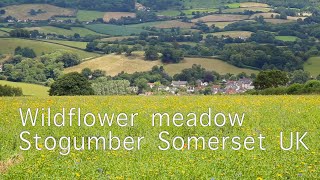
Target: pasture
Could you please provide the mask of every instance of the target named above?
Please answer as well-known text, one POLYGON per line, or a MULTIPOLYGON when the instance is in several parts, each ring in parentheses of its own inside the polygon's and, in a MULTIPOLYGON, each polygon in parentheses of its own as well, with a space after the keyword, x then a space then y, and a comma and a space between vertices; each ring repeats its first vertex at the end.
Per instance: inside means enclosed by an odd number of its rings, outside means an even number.
POLYGON ((146 31, 141 28, 136 28, 128 26, 120 26, 108 24, 93 24, 91 25, 86 25, 86 29, 87 28, 98 33, 110 35, 117 36, 129 36, 133 34, 141 34, 139 33, 146 31))
POLYGON ((76 11, 72 9, 63 8, 47 4, 21 4, 23 5, 18 5, 8 6, 4 8, 6 12, 5 16, 10 16, 14 17, 18 20, 47 20, 55 16, 67 16, 72 17, 70 16, 75 16, 76 11), (31 15, 30 13, 31 9, 37 10, 41 10, 44 12, 35 15, 31 15))
POLYGON ((80 58, 84 59, 94 57, 98 56, 97 55, 96 53, 92 53, 80 50, 65 46, 51 43, 47 42, 31 40, 24 39, 8 38, 1 38, 0 41, 0 48, 1 46, 0 53, 3 54, 13 54, 16 47, 20 46, 23 47, 31 47, 36 53, 39 57, 44 51, 44 53, 48 53, 53 52, 59 50, 66 50, 71 51, 78 54, 80 58))
POLYGON ((117 20, 122 18, 120 17, 134 17, 132 18, 136 17, 136 14, 135 13, 125 12, 108 12, 104 14, 103 19, 105 22, 109 22, 111 19, 115 19, 117 20))
POLYGON ((159 65, 163 65, 166 72, 172 76, 176 74, 181 72, 182 70, 187 68, 191 68, 193 64, 197 64, 209 70, 215 71, 221 74, 231 73, 232 74, 238 74, 242 72, 249 74, 254 73, 258 71, 249 69, 241 68, 236 67, 221 60, 216 59, 204 58, 185 58, 185 60, 180 63, 176 64, 161 64, 160 60, 156 61, 145 61, 142 52, 134 52, 133 56, 129 57, 122 55, 113 55, 113 54, 86 61, 85 61, 79 65, 65 69, 65 73, 72 72, 81 72, 82 69, 87 68, 94 69, 92 70, 99 69, 104 70, 109 75, 113 76, 123 71, 129 73, 148 71, 152 69, 153 66, 159 65))
POLYGON ((310 58, 307 62, 305 62, 304 66, 304 70, 310 72, 310 73, 314 78, 318 76, 319 74, 320 76, 320 57, 314 57, 310 58))
POLYGON ((189 29, 195 25, 194 23, 189 23, 183 22, 176 20, 172 20, 168 21, 164 21, 152 22, 137 24, 127 26, 130 27, 138 28, 149 27, 154 27, 162 29, 168 29, 176 27, 179 27, 185 29, 189 29))
POLYGON ((89 35, 102 35, 103 37, 103 34, 97 33, 91 30, 85 28, 79 27, 71 27, 70 31, 69 29, 60 28, 51 26, 43 26, 41 27, 34 27, 26 28, 24 29, 31 30, 37 30, 42 33, 49 34, 63 35, 68 36, 72 36, 76 33, 83 37, 89 35))
POLYGON ((239 37, 243 38, 247 38, 251 37, 252 32, 248 31, 224 31, 222 32, 210 33, 203 35, 205 36, 210 34, 211 35, 219 37, 226 36, 228 36, 234 38, 239 38, 239 37))
POLYGON ((192 22, 196 22, 200 21, 207 22, 231 22, 236 21, 245 20, 249 18, 249 16, 245 15, 241 15, 225 14, 217 14, 213 15, 210 15, 195 19, 192 20, 192 22))
POLYGON ((76 18, 80 21, 90 21, 95 20, 99 18, 103 18, 105 13, 105 12, 96 11, 80 10, 77 13, 77 14, 76 18))
MULTIPOLYGON (((0 98, 0 112, 1 116, 0 125, 1 148, 0 155, 0 179, 46 179, 50 178, 65 179, 177 179, 185 178, 194 179, 316 179, 320 176, 319 167, 320 152, 319 145, 320 114, 319 109, 320 100, 319 96, 185 96, 181 97, 173 96, 160 96, 146 97, 128 96, 92 97, 44 97, 0 98), (66 127, 46 126, 42 128, 40 118, 34 128, 28 120, 26 127, 22 126, 19 108, 23 109, 23 115, 29 107, 33 113, 36 108, 51 108, 51 120, 54 114, 61 112, 64 106, 68 114, 70 108, 81 108, 81 128, 76 125, 78 115, 74 116, 73 125, 69 126, 69 116, 66 116, 66 127), (87 127, 82 123, 84 115, 89 112, 93 114, 107 113, 110 118, 112 113, 138 113, 133 126, 119 127, 114 120, 110 127, 106 123, 101 127, 98 118, 94 127, 87 127), (200 114, 208 112, 211 107, 213 116, 218 113, 229 114, 245 114, 242 126, 236 124, 233 128, 228 120, 224 127, 218 127, 212 123, 209 127, 201 126, 199 118, 200 114), (185 118, 177 123, 183 123, 183 127, 175 127, 170 117, 170 126, 151 126, 152 116, 154 112, 168 113, 171 117, 179 111, 185 118), (284 133, 284 147, 289 147, 290 132, 301 132, 301 137, 304 132, 309 132, 302 141, 308 146, 309 150, 305 150, 302 146, 297 150, 285 151, 280 148, 280 132, 284 133), (139 137, 143 137, 139 151, 135 143, 130 145, 135 148, 130 151, 124 149, 124 145, 120 142, 120 150, 109 150, 109 141, 115 148, 117 139, 108 140, 110 130, 113 136, 117 136, 122 143, 125 137, 130 136, 135 140, 139 137), (184 125, 190 119, 186 117, 189 112, 194 112, 196 116, 197 127, 184 125), (19 136, 24 130, 31 133, 23 135, 24 139, 32 144, 29 151, 20 151, 20 146, 26 149, 27 145, 19 136), (103 149, 103 142, 97 143, 94 140, 88 143, 88 137, 106 137, 106 149, 103 149), (163 148, 168 145, 158 137, 162 131, 167 131, 170 135, 162 134, 162 138, 168 141, 170 148, 162 152, 159 147, 163 148), (238 135, 240 147, 239 151, 231 148, 239 146, 230 140, 238 135), (81 148, 81 137, 86 138, 84 148, 75 151, 74 144, 81 148), (203 137, 204 143, 200 138, 197 145, 195 140, 188 142, 189 137, 203 137), (46 147, 54 147, 52 138, 44 140, 50 136, 57 140, 56 147, 48 151, 46 147), (70 143, 64 138, 59 146, 59 138, 64 137, 70 137, 70 143), (40 138, 36 146, 34 137, 37 133, 40 138), (212 143, 208 145, 207 140, 212 137, 216 137, 212 143), (245 137, 251 137, 247 144, 243 145, 245 137), (66 153, 68 145, 71 149, 67 156, 59 153, 66 153), (259 146, 259 135, 265 137, 259 146), (180 137, 174 142, 173 137, 180 137), (231 139, 222 140, 224 136, 231 139), (91 151, 87 148, 91 143, 91 151), (249 151, 244 147, 253 148, 249 151), (209 149, 209 146, 217 149, 209 149)), ((49 116, 47 112, 43 110, 45 121, 49 116)), ((90 124, 93 119, 89 118, 90 124)))
POLYGON ((49 87, 47 87, 39 85, 24 83, 16 82, 12 82, 8 81, 0 80, 0 85, 6 85, 14 87, 18 87, 22 89, 24 97, 25 96, 43 97, 45 97, 49 96, 48 90, 49 92, 49 87))
POLYGON ((68 46, 76 48, 85 49, 86 49, 87 43, 88 42, 73 41, 57 40, 44 40, 45 42, 56 43, 56 44, 68 46))
POLYGON ((127 57, 123 55, 116 55, 110 54, 112 55, 108 55, 94 59, 86 61, 76 66, 68 68, 65 71, 66 73, 71 72, 81 72, 81 70, 85 68, 89 68, 93 70, 98 69, 100 69, 106 71, 107 75, 115 76, 116 75, 123 71, 129 73, 148 71, 152 69, 153 65, 154 66, 162 64, 158 61, 147 61, 143 60, 143 57, 139 55, 137 56, 127 57))
POLYGON ((295 36, 277 36, 275 37, 277 40, 286 41, 293 42, 297 40, 299 38, 295 36))

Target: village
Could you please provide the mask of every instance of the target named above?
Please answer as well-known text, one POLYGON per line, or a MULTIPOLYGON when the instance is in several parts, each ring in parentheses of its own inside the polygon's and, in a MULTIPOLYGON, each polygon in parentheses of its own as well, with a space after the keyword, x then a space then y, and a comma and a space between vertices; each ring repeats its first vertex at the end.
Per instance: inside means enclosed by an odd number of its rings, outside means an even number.
MULTIPOLYGON (((223 80, 218 84, 212 84, 207 82, 203 82, 200 80, 196 81, 196 84, 194 85, 189 84, 187 81, 172 81, 170 86, 167 86, 159 85, 155 83, 148 83, 148 86, 150 91, 140 94, 141 95, 149 96, 164 93, 172 94, 177 95, 184 95, 188 94, 190 95, 194 94, 217 95, 224 94, 226 95, 241 94, 254 89, 253 82, 250 78, 243 78, 236 81, 228 80, 223 80)), ((134 87, 133 86, 133 91, 137 91, 138 88, 134 87)))

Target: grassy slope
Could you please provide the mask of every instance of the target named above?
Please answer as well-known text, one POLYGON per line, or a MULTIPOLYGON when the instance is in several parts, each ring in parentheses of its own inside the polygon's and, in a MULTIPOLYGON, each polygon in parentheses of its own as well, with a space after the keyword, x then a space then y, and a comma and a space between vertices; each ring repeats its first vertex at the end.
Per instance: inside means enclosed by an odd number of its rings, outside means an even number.
POLYGON ((165 70, 171 75, 173 75, 179 73, 184 69, 189 68, 191 68, 193 64, 197 64, 200 65, 208 70, 212 70, 217 72, 221 74, 231 73, 233 74, 237 74, 243 72, 248 73, 246 74, 257 73, 257 71, 248 69, 240 68, 234 66, 220 60, 215 59, 201 58, 185 58, 185 60, 181 63, 177 64, 173 64, 165 65, 165 70))
POLYGON ((90 21, 95 20, 99 18, 103 18, 105 13, 103 12, 97 11, 93 11, 79 10, 77 13, 77 19, 81 21, 90 21))
POLYGON ((295 36, 277 36, 275 37, 277 40, 286 41, 293 42, 297 40, 297 37, 295 36))
POLYGON ((22 88, 23 94, 23 95, 28 96, 44 97, 48 96, 48 92, 49 88, 44 86, 32 84, 22 83, 12 82, 0 80, 0 85, 9 85, 9 86, 22 88))
POLYGON ((98 33, 97 33, 88 29, 79 27, 72 27, 71 30, 60 28, 55 27, 51 26, 44 26, 42 27, 36 27, 26 28, 24 29, 33 30, 37 30, 41 32, 42 33, 49 34, 47 33, 52 33, 60 35, 72 36, 76 33, 80 34, 80 36, 93 35, 103 35, 98 33))
MULTIPOLYGON (((66 72, 71 72, 75 71, 79 72, 83 69, 87 67, 93 69, 101 69, 106 71, 108 75, 114 76, 123 71, 125 72, 132 73, 138 71, 146 71, 151 70, 152 67, 156 65, 162 65, 161 61, 144 61, 141 54, 135 54, 135 56, 129 58, 125 56, 121 55, 122 56, 116 55, 108 55, 81 63, 80 65, 76 66, 66 69, 66 72)), ((184 62, 177 64, 168 64, 163 66, 168 74, 173 75, 179 73, 184 69, 191 68, 193 64, 197 64, 201 65, 208 70, 212 70, 216 71, 221 74, 230 73, 237 74, 242 72, 246 72, 248 74, 257 73, 257 71, 246 69, 238 68, 234 66, 220 60, 215 59, 201 58, 185 58, 184 62)))
POLYGON ((311 58, 306 62, 304 66, 304 70, 310 72, 313 77, 318 77, 316 76, 320 75, 320 57, 313 57, 311 58))
POLYGON ((129 26, 121 26, 106 24, 94 24, 92 25, 87 25, 86 27, 89 29, 94 31, 98 33, 112 35, 128 36, 132 34, 139 34, 144 31, 146 31, 140 28, 133 28, 129 26))
MULTIPOLYGON (((247 37, 247 38, 251 36, 252 32, 248 31, 225 31, 225 32, 209 33, 210 34, 214 36, 219 36, 217 37, 224 36, 229 36, 234 38, 241 37, 247 37)), ((209 34, 205 34, 204 37, 207 35, 209 34)))
POLYGON ((55 43, 69 46, 77 48, 85 49, 87 44, 87 42, 82 42, 72 41, 56 40, 44 40, 47 42, 51 42, 55 43))
POLYGON ((57 50, 68 50, 76 53, 83 59, 97 56, 97 54, 95 53, 91 53, 84 51, 64 46, 45 42, 30 40, 23 39, 9 38, 1 38, 0 41, 0 53, 5 54, 13 54, 14 50, 17 46, 26 47, 31 47, 35 51, 37 55, 41 55, 42 52, 49 53, 49 52, 53 52, 57 50))

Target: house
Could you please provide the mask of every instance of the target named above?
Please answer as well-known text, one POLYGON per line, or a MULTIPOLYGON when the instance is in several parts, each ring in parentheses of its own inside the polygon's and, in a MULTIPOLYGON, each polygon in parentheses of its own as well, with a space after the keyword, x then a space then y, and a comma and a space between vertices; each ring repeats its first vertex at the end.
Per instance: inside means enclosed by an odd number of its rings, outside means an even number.
POLYGON ((211 88, 213 94, 219 94, 217 93, 221 92, 221 86, 219 85, 213 85, 211 88))
POLYGON ((197 80, 196 83, 198 87, 206 87, 210 84, 207 82, 202 82, 201 80, 197 80))
POLYGON ((158 91, 164 91, 169 92, 170 91, 170 87, 166 86, 159 86, 158 89, 158 91))
POLYGON ((187 89, 187 93, 194 93, 195 91, 195 87, 191 86, 188 86, 187 89))
POLYGON ((0 64, 0 72, 4 71, 3 70, 3 66, 4 65, 0 64))
POLYGON ((188 83, 187 81, 172 81, 171 86, 174 87, 181 88, 182 87, 186 87, 188 83))
POLYGON ((155 83, 147 83, 147 84, 152 90, 155 86, 155 83))

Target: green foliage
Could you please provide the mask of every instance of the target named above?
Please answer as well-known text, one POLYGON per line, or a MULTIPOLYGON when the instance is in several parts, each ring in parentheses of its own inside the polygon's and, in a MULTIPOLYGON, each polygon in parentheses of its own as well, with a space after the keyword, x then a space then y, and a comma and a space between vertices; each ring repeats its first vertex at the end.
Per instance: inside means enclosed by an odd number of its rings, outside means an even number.
POLYGON ((183 71, 179 74, 174 75, 173 79, 179 81, 188 81, 190 85, 191 84, 195 84, 197 80, 201 80, 204 82, 214 82, 222 78, 221 77, 219 74, 219 73, 212 71, 208 71, 200 65, 195 65, 195 63, 192 67, 192 68, 181 70, 183 71))
POLYGON ((25 58, 20 62, 15 65, 11 64, 5 64, 4 67, 4 73, 8 78, 9 81, 22 82, 37 83, 46 81, 45 69, 45 65, 40 61, 35 59, 31 59, 25 58))
POLYGON ((159 59, 159 55, 157 50, 156 47, 152 46, 148 47, 145 51, 145 54, 144 55, 146 60, 150 60, 154 61, 152 60, 157 60, 159 59))
POLYGON ((140 0, 140 2, 146 6, 156 10, 160 10, 167 9, 173 6, 177 6, 181 5, 179 0, 140 0))
POLYGON ((0 97, 3 96, 21 96, 23 95, 22 90, 21 88, 12 87, 7 85, 0 85, 0 97))
POLYGON ((15 50, 14 55, 20 55, 24 57, 31 58, 35 58, 36 56, 36 54, 33 49, 29 48, 30 47, 25 47, 21 48, 19 45, 15 50))
POLYGON ((78 0, 76 1, 66 0, 18 0, 7 0, 9 1, 0 2, 0 7, 18 3, 22 4, 39 3, 46 3, 62 7, 76 8, 79 9, 95 10, 104 11, 133 11, 135 7, 135 1, 133 0, 115 0, 117 1, 111 0, 93 0, 89 1, 85 0, 78 0))
POLYGON ((94 93, 93 88, 92 90, 91 83, 84 76, 76 72, 72 72, 74 73, 69 73, 64 75, 56 80, 52 85, 49 91, 49 95, 52 96, 68 96, 87 95, 93 95, 94 93))
POLYGON ((165 48, 162 52, 162 57, 161 59, 163 63, 178 63, 184 59, 184 55, 183 51, 176 49, 169 48, 165 48))
POLYGON ((291 76, 290 80, 291 79, 290 83, 292 84, 295 83, 303 84, 307 82, 310 78, 310 73, 306 71, 301 70, 297 70, 291 73, 292 78, 291 76))
POLYGON ((19 37, 26 38, 30 38, 30 31, 23 29, 15 29, 11 31, 9 32, 11 33, 9 33, 11 37, 19 37))
POLYGON ((130 88, 130 82, 126 80, 109 80, 109 79, 105 77, 101 77, 97 79, 92 83, 92 87, 95 95, 125 95, 130 93, 129 86, 130 88))
POLYGON ((267 71, 261 71, 253 83, 255 87, 257 90, 261 90, 271 88, 276 88, 280 86, 285 86, 289 81, 289 79, 287 73, 282 71, 276 70, 269 70, 267 71))

